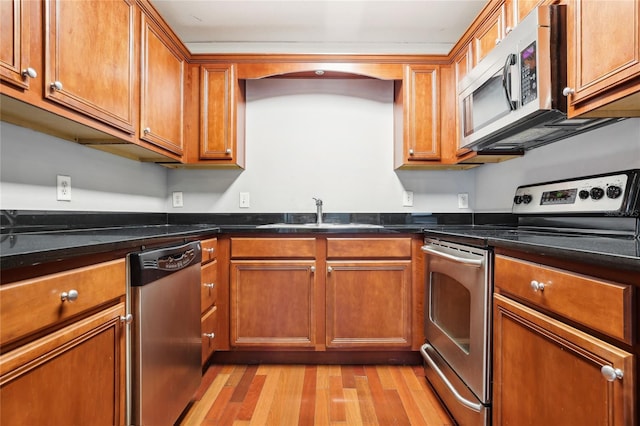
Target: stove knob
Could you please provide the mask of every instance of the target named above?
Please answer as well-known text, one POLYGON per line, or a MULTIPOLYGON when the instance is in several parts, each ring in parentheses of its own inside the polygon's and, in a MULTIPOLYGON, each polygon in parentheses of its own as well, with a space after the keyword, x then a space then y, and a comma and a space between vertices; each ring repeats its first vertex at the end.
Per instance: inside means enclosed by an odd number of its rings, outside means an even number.
POLYGON ((583 200, 588 199, 590 195, 588 190, 580 190, 578 194, 579 198, 583 200))
POLYGON ((521 196, 517 195, 514 198, 514 203, 518 205, 522 203, 523 200, 521 196))
POLYGON ((602 199, 605 193, 603 189, 599 187, 595 187, 591 189, 590 194, 592 199, 597 200, 602 199))
POLYGON ((526 194, 522 196, 522 200, 524 204, 529 204, 532 200, 532 196, 528 194, 526 194))
POLYGON ((617 198, 622 194, 622 190, 619 186, 613 185, 607 187, 606 192, 607 197, 613 199, 617 198))

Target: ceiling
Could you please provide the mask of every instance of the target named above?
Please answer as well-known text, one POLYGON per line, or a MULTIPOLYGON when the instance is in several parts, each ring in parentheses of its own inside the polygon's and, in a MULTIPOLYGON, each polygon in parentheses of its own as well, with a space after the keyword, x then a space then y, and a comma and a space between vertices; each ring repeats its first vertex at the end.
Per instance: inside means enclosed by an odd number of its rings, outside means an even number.
POLYGON ((192 53, 265 53, 388 54, 447 54, 485 4, 485 0, 240 0, 149 0, 192 53))

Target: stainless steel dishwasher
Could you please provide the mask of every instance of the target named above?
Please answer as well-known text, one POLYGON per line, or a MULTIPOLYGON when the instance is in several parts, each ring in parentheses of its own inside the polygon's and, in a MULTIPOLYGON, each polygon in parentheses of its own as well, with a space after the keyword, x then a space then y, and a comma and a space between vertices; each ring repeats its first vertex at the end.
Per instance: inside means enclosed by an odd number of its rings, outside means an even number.
POLYGON ((192 242, 183 245, 144 251, 129 254, 130 283, 129 290, 129 311, 133 316, 128 338, 130 350, 128 354, 128 394, 127 425, 170 425, 174 424, 193 396, 201 381, 201 332, 200 313, 201 249, 200 242, 192 242))

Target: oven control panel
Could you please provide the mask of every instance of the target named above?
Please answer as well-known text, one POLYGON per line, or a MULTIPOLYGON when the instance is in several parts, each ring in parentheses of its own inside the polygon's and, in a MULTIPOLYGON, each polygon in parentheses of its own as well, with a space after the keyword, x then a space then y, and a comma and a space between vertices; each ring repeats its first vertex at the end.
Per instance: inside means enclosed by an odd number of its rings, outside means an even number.
POLYGON ((562 213, 605 213, 620 212, 626 203, 632 181, 636 181, 634 173, 623 172, 618 174, 595 176, 576 179, 522 186, 517 188, 513 201, 512 212, 516 214, 562 213))

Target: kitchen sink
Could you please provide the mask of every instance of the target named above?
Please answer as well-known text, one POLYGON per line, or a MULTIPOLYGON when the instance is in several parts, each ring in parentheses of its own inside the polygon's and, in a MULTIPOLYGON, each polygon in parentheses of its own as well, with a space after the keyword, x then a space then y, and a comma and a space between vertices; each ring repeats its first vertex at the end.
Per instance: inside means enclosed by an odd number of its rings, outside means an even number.
POLYGON ((384 227, 381 225, 358 223, 323 223, 319 224, 314 222, 315 223, 275 223, 256 226, 260 229, 377 229, 383 228, 384 227))

